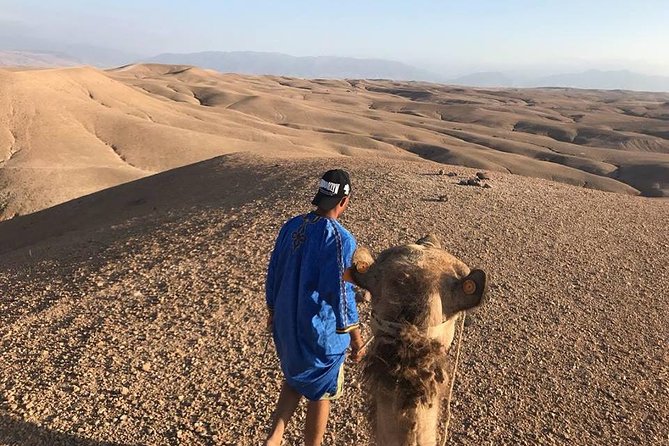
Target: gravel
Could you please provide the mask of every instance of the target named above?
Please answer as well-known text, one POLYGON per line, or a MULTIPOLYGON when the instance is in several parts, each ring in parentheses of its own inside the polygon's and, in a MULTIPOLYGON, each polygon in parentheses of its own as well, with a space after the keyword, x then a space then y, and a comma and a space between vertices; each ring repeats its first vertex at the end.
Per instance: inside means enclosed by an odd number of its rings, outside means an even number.
MULTIPOLYGON (((487 173, 492 188, 461 187, 448 175, 434 175, 440 164, 347 159, 270 160, 235 154, 199 164, 209 175, 194 175, 188 167, 138 181, 158 191, 142 205, 126 208, 140 197, 141 186, 131 185, 115 192, 118 204, 105 202, 110 193, 0 224, 0 233, 15 242, 0 259, 0 445, 246 445, 259 444, 267 429, 282 378, 265 332, 264 271, 280 225, 293 214, 307 211, 320 172, 339 165, 351 171, 354 196, 342 223, 375 252, 434 232, 452 254, 490 274, 491 284, 485 305, 469 316, 452 406, 451 444, 584 445, 669 444, 669 303, 669 201, 620 195, 499 173, 487 173)), ((325 445, 370 444, 357 367, 349 365, 344 399, 334 404, 325 445)), ((300 409, 289 427, 285 444, 298 444, 305 413, 300 409)), ((363 322, 369 319, 367 302, 359 302, 363 322)), ((458 167, 459 176, 472 177, 477 171, 458 167)))

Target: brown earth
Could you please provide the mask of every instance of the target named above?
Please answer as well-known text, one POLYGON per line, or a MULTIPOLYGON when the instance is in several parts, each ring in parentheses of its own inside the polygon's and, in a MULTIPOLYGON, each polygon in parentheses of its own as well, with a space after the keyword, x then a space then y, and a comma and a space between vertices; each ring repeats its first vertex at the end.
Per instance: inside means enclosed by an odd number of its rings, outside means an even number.
POLYGON ((27 214, 74 198, 169 169, 232 152, 247 152, 285 158, 335 156, 416 160, 424 158, 440 162, 549 179, 595 189, 650 196, 669 196, 669 94, 558 89, 479 89, 379 80, 309 80, 268 76, 246 76, 219 73, 186 66, 134 65, 106 72, 87 67, 38 70, 0 70, 0 219, 27 214))
MULTIPOLYGON (((451 444, 659 445, 669 442, 669 328, 669 230, 669 202, 587 189, 504 173, 489 172, 491 188, 458 186, 457 179, 470 177, 475 170, 447 165, 458 177, 435 174, 444 166, 428 161, 347 158, 274 160, 248 155, 228 155, 131 182, 36 213, 0 223, 0 445, 254 445, 264 436, 281 380, 271 349, 265 355, 263 275, 276 232, 286 218, 306 210, 320 172, 339 165, 352 171, 353 204, 341 221, 373 252, 432 232, 438 236, 445 248, 471 266, 487 269, 492 280, 487 302, 469 318, 454 397, 451 444)), ((344 399, 334 405, 326 445, 369 444, 357 368, 350 365, 344 399)), ((287 444, 297 444, 303 412, 292 423, 287 444)), ((368 309, 361 303, 361 318, 368 321, 368 309)))

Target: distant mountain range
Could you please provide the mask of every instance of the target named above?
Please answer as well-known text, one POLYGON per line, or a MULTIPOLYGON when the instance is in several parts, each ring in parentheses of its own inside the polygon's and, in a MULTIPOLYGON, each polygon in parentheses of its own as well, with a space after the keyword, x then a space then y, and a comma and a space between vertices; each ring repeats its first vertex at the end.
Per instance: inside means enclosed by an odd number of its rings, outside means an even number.
POLYGON ((43 52, 6 51, 0 50, 0 67, 4 66, 8 67, 15 66, 53 67, 59 66, 62 67, 80 65, 81 63, 67 55, 55 53, 43 52))
POLYGON ((512 78, 500 72, 478 72, 459 77, 457 78, 448 80, 447 83, 466 86, 487 87, 510 87, 515 86, 512 78))
POLYGON ((669 91, 669 76, 655 76, 636 73, 627 70, 611 71, 590 70, 582 73, 564 74, 553 75, 536 80, 532 86, 554 86, 595 89, 617 89, 650 91, 669 91))
POLYGON ((86 44, 76 44, 64 42, 49 38, 37 29, 14 22, 0 19, 0 67, 9 65, 47 67, 60 66, 81 65, 85 64, 103 68, 119 66, 142 57, 140 54, 109 48, 86 44))
POLYGON ((100 47, 81 45, 61 47, 45 45, 34 47, 38 49, 5 49, 0 46, 0 66, 21 66, 44 67, 53 67, 89 65, 101 68, 109 68, 124 65, 141 57, 137 55, 100 47))
POLYGON ((562 87, 588 89, 615 89, 641 91, 669 91, 669 76, 656 76, 637 73, 626 70, 609 71, 595 70, 589 70, 584 72, 561 74, 534 78, 528 77, 514 77, 501 72, 485 72, 475 73, 447 81, 451 84, 484 87, 562 87))
POLYGON ((436 80, 439 76, 433 73, 400 62, 378 59, 362 59, 346 57, 331 57, 327 56, 309 57, 298 57, 278 53, 258 52, 212 52, 206 52, 179 54, 167 53, 145 60, 145 62, 194 65, 199 67, 212 69, 222 72, 231 72, 258 75, 266 74, 308 78, 378 78, 404 80, 436 80))
MULTIPOLYGON (((425 81, 477 87, 514 87, 518 88, 541 87, 563 87, 593 89, 614 89, 644 91, 669 91, 669 76, 647 75, 626 70, 612 71, 589 70, 584 72, 560 74, 539 77, 515 73, 495 72, 478 72, 455 78, 449 77, 400 62, 388 60, 322 56, 312 57, 299 57, 277 53, 244 51, 226 52, 213 51, 192 53, 166 53, 153 57, 144 57, 114 50, 83 45, 54 46, 42 42, 46 50, 4 50, 0 45, 0 66, 35 66, 39 67, 68 66, 85 64, 101 67, 119 66, 133 62, 145 62, 192 65, 224 72, 259 75, 265 74, 307 78, 357 78, 425 81)), ((0 29, 0 38, 4 34, 0 29)), ((35 46, 41 42, 32 42, 35 46)))

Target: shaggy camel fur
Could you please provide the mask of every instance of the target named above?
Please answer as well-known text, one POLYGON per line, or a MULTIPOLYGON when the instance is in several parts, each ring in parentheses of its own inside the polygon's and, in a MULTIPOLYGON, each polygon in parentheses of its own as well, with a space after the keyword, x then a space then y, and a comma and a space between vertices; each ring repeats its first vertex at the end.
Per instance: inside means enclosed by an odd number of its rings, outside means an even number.
POLYGON ((355 252, 353 277, 358 285, 370 291, 372 298, 374 340, 370 346, 363 367, 364 380, 370 404, 370 422, 377 444, 387 446, 434 446, 437 442, 441 402, 445 394, 449 380, 447 372, 447 357, 455 332, 455 322, 460 313, 481 304, 486 285, 486 276, 482 270, 470 271, 468 266, 442 249, 435 236, 427 236, 413 244, 403 245, 384 250, 375 261, 368 251, 362 248, 355 252))

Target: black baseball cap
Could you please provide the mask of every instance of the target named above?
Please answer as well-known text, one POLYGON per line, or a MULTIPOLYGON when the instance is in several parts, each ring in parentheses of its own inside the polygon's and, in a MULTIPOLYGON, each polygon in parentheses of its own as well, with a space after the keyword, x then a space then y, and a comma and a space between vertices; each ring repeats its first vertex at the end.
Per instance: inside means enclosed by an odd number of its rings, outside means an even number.
POLYGON ((317 193, 311 203, 317 206, 321 209, 326 210, 331 210, 345 197, 350 195, 351 191, 351 187, 349 174, 346 171, 339 169, 327 171, 322 177, 319 183, 319 188, 317 193))

